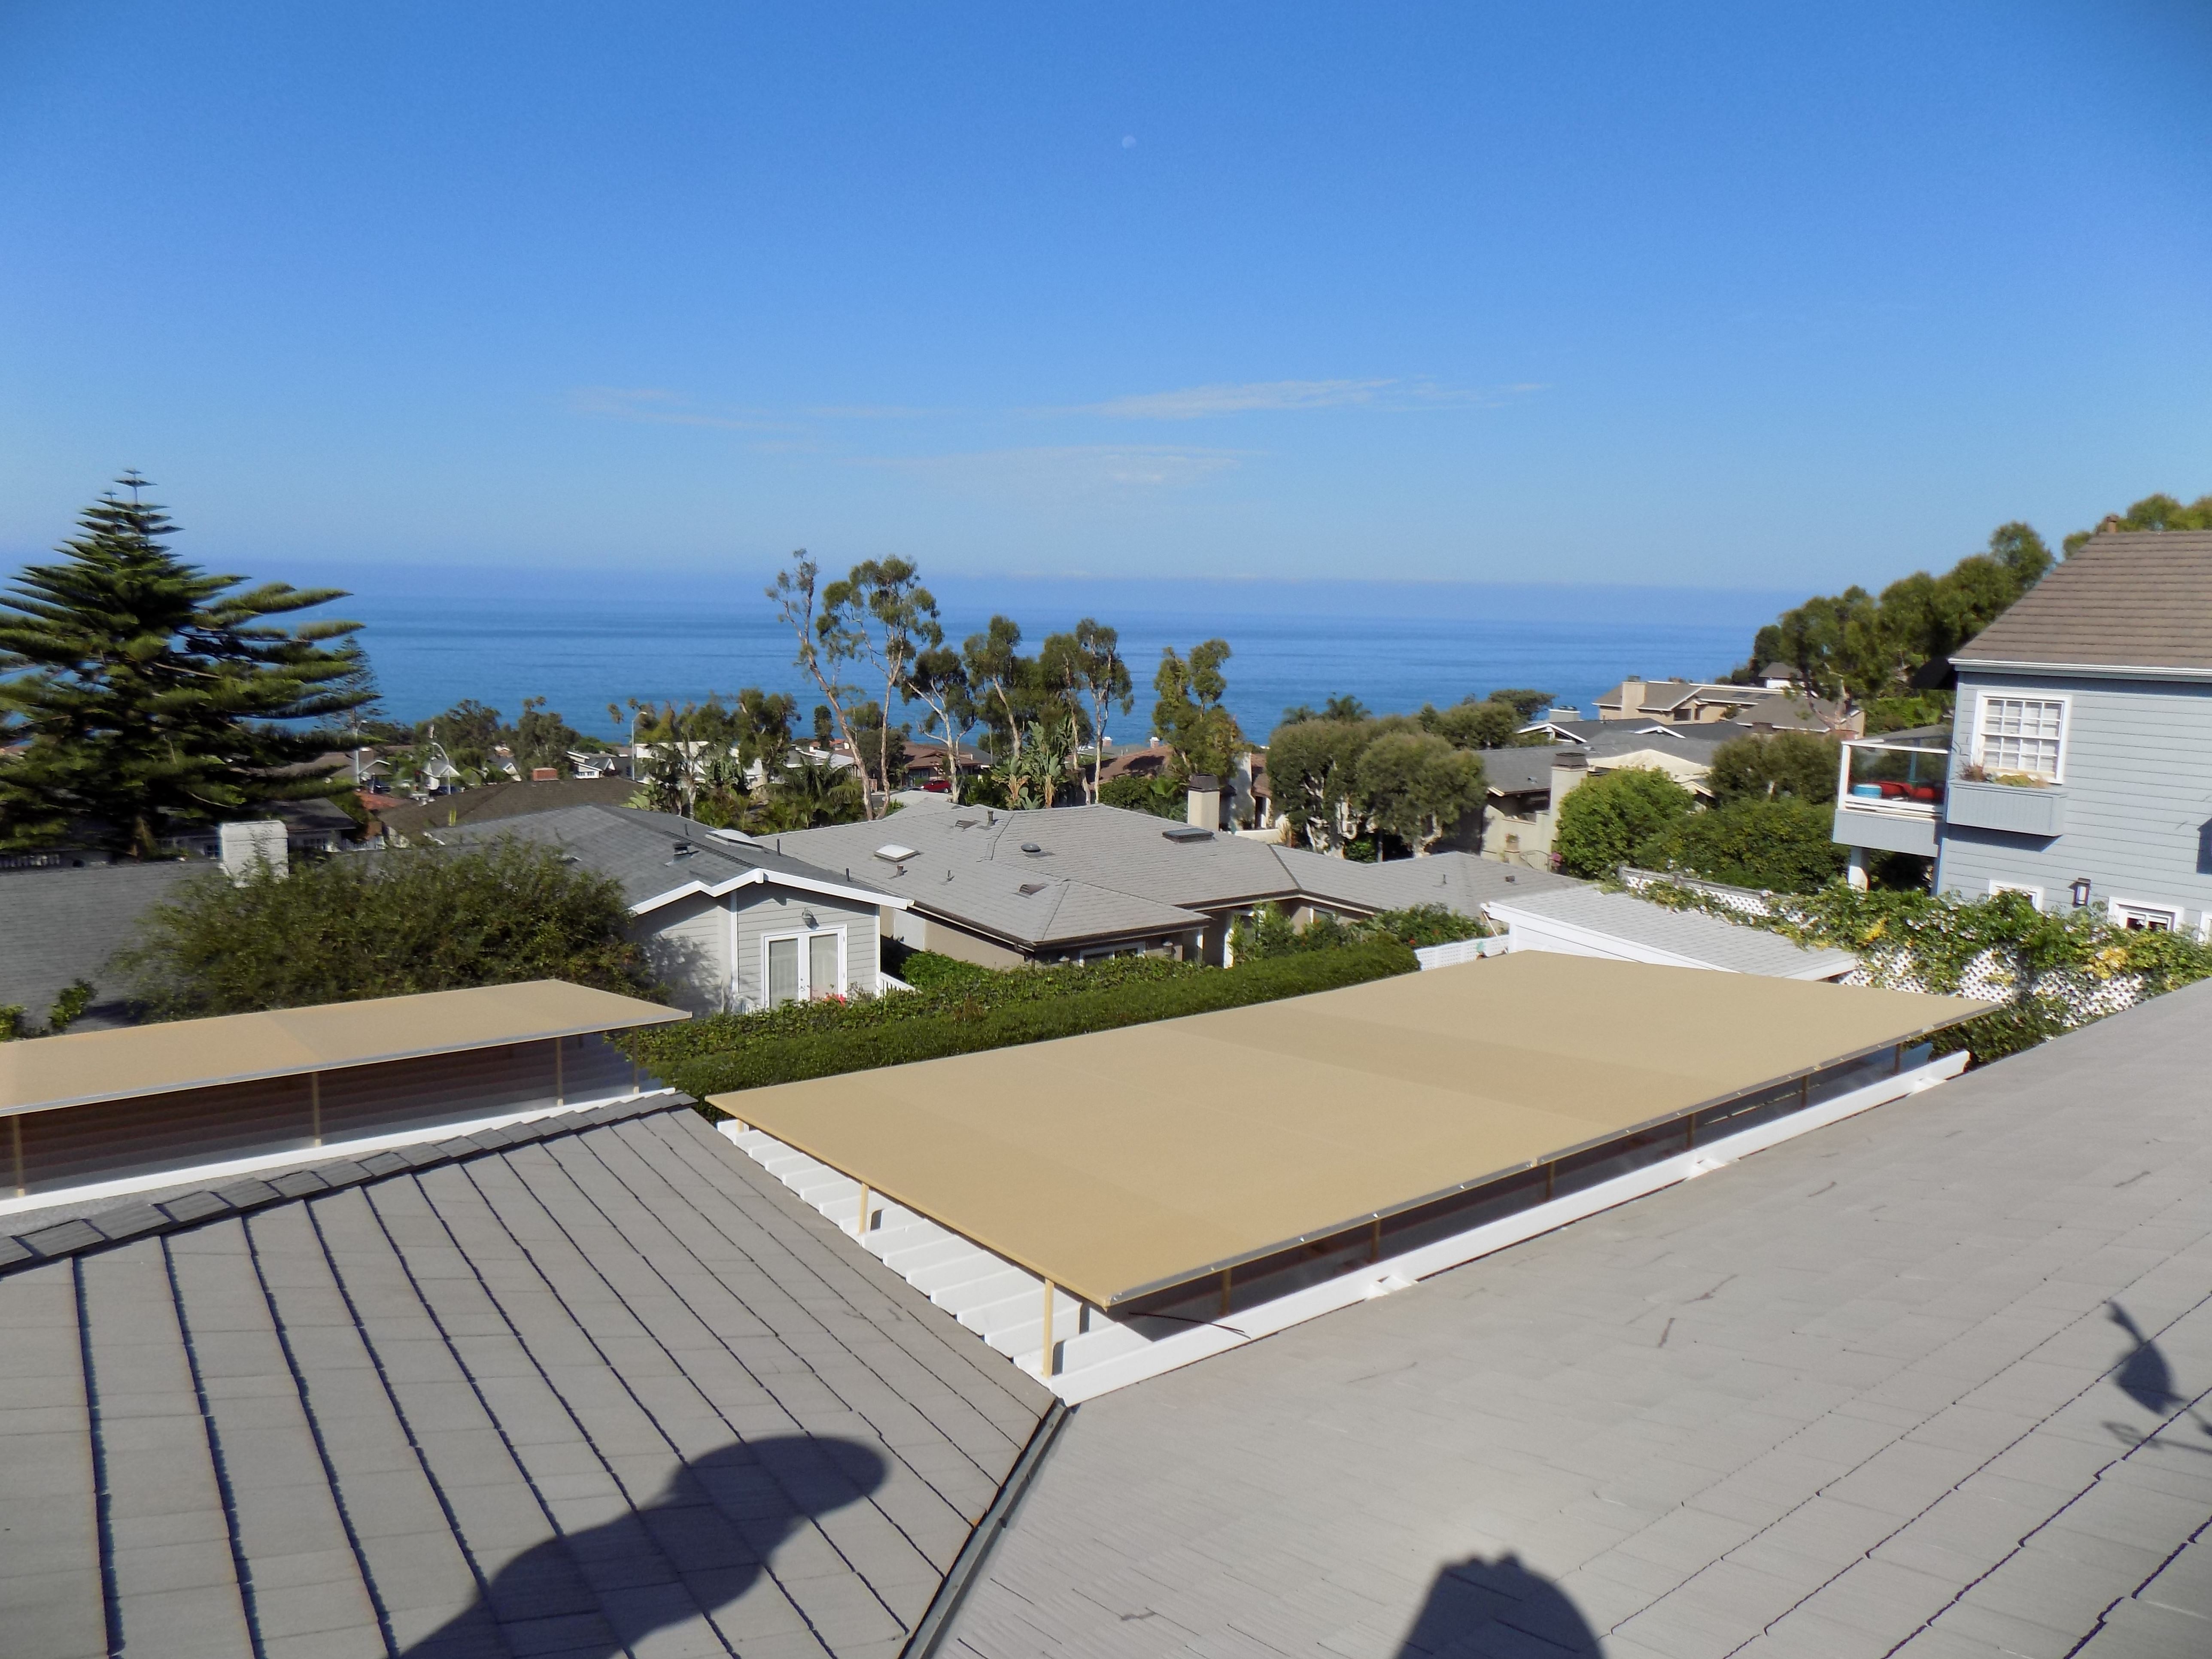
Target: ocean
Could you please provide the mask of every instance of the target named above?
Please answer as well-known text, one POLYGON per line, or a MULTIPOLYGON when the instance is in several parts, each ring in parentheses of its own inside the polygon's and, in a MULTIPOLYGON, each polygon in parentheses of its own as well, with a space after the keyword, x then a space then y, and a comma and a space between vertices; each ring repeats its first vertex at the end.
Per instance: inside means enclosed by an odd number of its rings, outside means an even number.
MULTIPOLYGON (((1218 636, 1231 645, 1227 702, 1249 734, 1262 738, 1289 706, 1348 693, 1377 713, 1404 712, 1505 687, 1532 687, 1584 708, 1626 674, 1712 678, 1746 659, 1755 629, 1802 597, 1784 592, 1478 584, 1100 580, 1008 577, 935 582, 948 636, 957 641, 1001 611, 1022 623, 1026 650, 1085 615, 1116 627, 1138 690, 1136 711, 1108 729, 1130 738, 1144 732, 1159 652, 1218 636)), ((350 589, 326 614, 358 619, 389 718, 413 723, 471 697, 514 717, 526 696, 543 696, 578 730, 611 738, 627 729, 609 703, 688 702, 750 686, 794 693, 805 714, 819 700, 755 574, 720 577, 699 572, 305 567, 274 573, 292 582, 350 589)))

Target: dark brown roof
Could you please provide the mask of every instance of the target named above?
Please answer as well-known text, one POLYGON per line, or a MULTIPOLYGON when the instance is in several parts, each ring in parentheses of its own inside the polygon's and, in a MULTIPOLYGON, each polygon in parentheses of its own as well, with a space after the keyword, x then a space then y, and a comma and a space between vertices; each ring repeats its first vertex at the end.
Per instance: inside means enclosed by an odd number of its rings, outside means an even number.
POLYGON ((567 807, 588 805, 624 805, 640 786, 623 777, 503 782, 434 796, 427 805, 410 803, 382 811, 379 815, 388 831, 401 840, 416 840, 427 830, 524 816, 567 807))
POLYGON ((2212 532, 2101 532, 2058 566, 1986 629, 1953 653, 1954 664, 2017 663, 2212 672, 2212 532))

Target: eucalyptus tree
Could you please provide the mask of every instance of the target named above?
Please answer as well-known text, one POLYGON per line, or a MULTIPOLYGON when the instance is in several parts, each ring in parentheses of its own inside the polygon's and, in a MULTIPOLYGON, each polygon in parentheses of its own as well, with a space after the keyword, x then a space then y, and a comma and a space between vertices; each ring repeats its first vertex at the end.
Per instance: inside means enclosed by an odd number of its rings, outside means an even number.
POLYGON ((960 651, 939 645, 921 653, 908 676, 902 695, 923 703, 930 712, 923 728, 925 735, 936 734, 945 749, 945 770, 951 804, 957 805, 960 798, 959 751, 967 732, 976 724, 976 713, 964 658, 960 651))
MULTIPOLYGON (((852 753, 856 766, 863 765, 860 747, 854 738, 848 702, 855 690, 839 678, 844 665, 857 655, 860 645, 825 608, 817 562, 802 550, 794 553, 790 568, 779 572, 766 594, 776 603, 779 617, 793 633, 797 647, 794 662, 812 678, 825 701, 817 710, 817 726, 825 714, 852 753)), ((865 816, 872 819, 878 815, 873 793, 864 787, 861 792, 865 816)))
POLYGON ((26 567, 0 601, 0 742, 25 745, 0 768, 0 847, 25 849, 76 836, 137 858, 154 853, 162 835, 178 827, 245 816, 272 800, 337 796, 349 787, 331 773, 296 769, 335 744, 320 725, 374 701, 367 660, 350 637, 362 624, 331 619, 284 626, 271 620, 346 597, 339 589, 299 590, 280 582, 245 587, 243 576, 210 574, 175 556, 163 539, 176 530, 160 507, 140 499, 144 480, 128 473, 118 481, 129 499, 111 491, 85 510, 58 562, 26 567))
POLYGON ((878 782, 887 793, 894 785, 890 755, 893 732, 888 713, 894 696, 905 696, 921 655, 943 646, 944 635, 935 598, 921 584, 916 566, 902 558, 856 563, 844 580, 831 583, 822 593, 823 612, 816 629, 824 641, 835 638, 845 659, 866 663, 872 667, 884 686, 877 737, 878 782))
POLYGON ((1152 730, 1170 746, 1173 769, 1179 781, 1198 772, 1224 777, 1246 740, 1232 713, 1224 706, 1227 686, 1221 665, 1232 655, 1227 641, 1216 637, 1194 647, 1186 659, 1171 647, 1164 648, 1156 676, 1152 730))
POLYGON ((1095 805, 1098 799, 1109 713, 1116 707, 1126 715, 1133 707, 1133 684, 1127 665, 1118 651, 1118 630, 1085 617, 1071 633, 1048 636, 1041 653, 1041 665, 1048 680, 1059 688, 1088 726, 1092 757, 1089 775, 1083 780, 1087 801, 1095 805))

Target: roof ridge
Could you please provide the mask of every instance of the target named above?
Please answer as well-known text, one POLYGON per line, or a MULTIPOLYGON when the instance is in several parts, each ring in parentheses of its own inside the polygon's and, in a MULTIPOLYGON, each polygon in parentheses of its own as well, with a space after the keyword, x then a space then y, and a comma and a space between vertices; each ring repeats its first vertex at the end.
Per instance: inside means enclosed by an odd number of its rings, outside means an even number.
POLYGON ((0 1235, 0 1275, 144 1238, 179 1232, 208 1222, 417 1171, 469 1161, 595 1128, 696 1106, 689 1095, 655 1095, 437 1141, 427 1141, 283 1172, 264 1181, 252 1176, 220 1188, 182 1194, 159 1202, 123 1206, 94 1218, 77 1217, 17 1235, 0 1235))

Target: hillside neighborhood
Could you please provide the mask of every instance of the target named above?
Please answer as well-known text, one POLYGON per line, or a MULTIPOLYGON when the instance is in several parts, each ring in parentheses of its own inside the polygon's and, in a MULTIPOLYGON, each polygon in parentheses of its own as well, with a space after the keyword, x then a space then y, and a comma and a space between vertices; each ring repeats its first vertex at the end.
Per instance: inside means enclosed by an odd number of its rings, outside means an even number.
MULTIPOLYGON (((2200 1652, 2208 1484, 2192 1437, 2212 1349, 2200 1285, 2212 1144, 2200 1103, 2212 961, 2212 790, 2199 714, 2212 691, 2212 531, 2102 528, 1934 659, 1893 662, 1888 702, 1807 647, 1713 683, 1628 677, 1585 711, 1517 690, 1383 717, 1338 696, 1251 741, 1225 713, 1219 641, 1163 663, 1147 738, 1109 741, 1095 695, 1132 701, 1111 629, 1084 623, 1089 674, 1054 679, 1006 627, 909 673, 937 720, 919 736, 842 708, 800 737, 789 700, 661 711, 615 750, 276 735, 208 764, 216 811, 129 783, 130 684, 41 654, 55 614, 13 601, 0 964, 8 1183, 0 1192, 0 1320, 16 1413, 0 1497, 0 1627, 10 1653, 289 1651, 283 1632, 386 1654, 655 1651, 661 1633, 712 1630, 738 1652, 1158 1653, 1159 1629, 1269 1631, 1285 1650, 1422 1653, 1822 1651, 2200 1652), (1425 1583, 1385 1539, 1470 1503, 1459 1556, 1425 1583), (1352 1541, 1310 1570, 1304 1537, 1349 1516, 1352 1541), (112 739, 49 717, 106 698, 112 739)), ((359 648, 279 632, 240 652, 276 721, 356 717, 368 682, 359 648)), ((171 556, 134 491, 17 593, 171 556)), ((888 576, 915 638, 935 626, 911 568, 888 576)), ((842 649, 923 660, 855 623, 842 649)))
POLYGON ((27 4, 0 21, 0 1659, 2212 1659, 2212 5, 969 5, 27 4))

